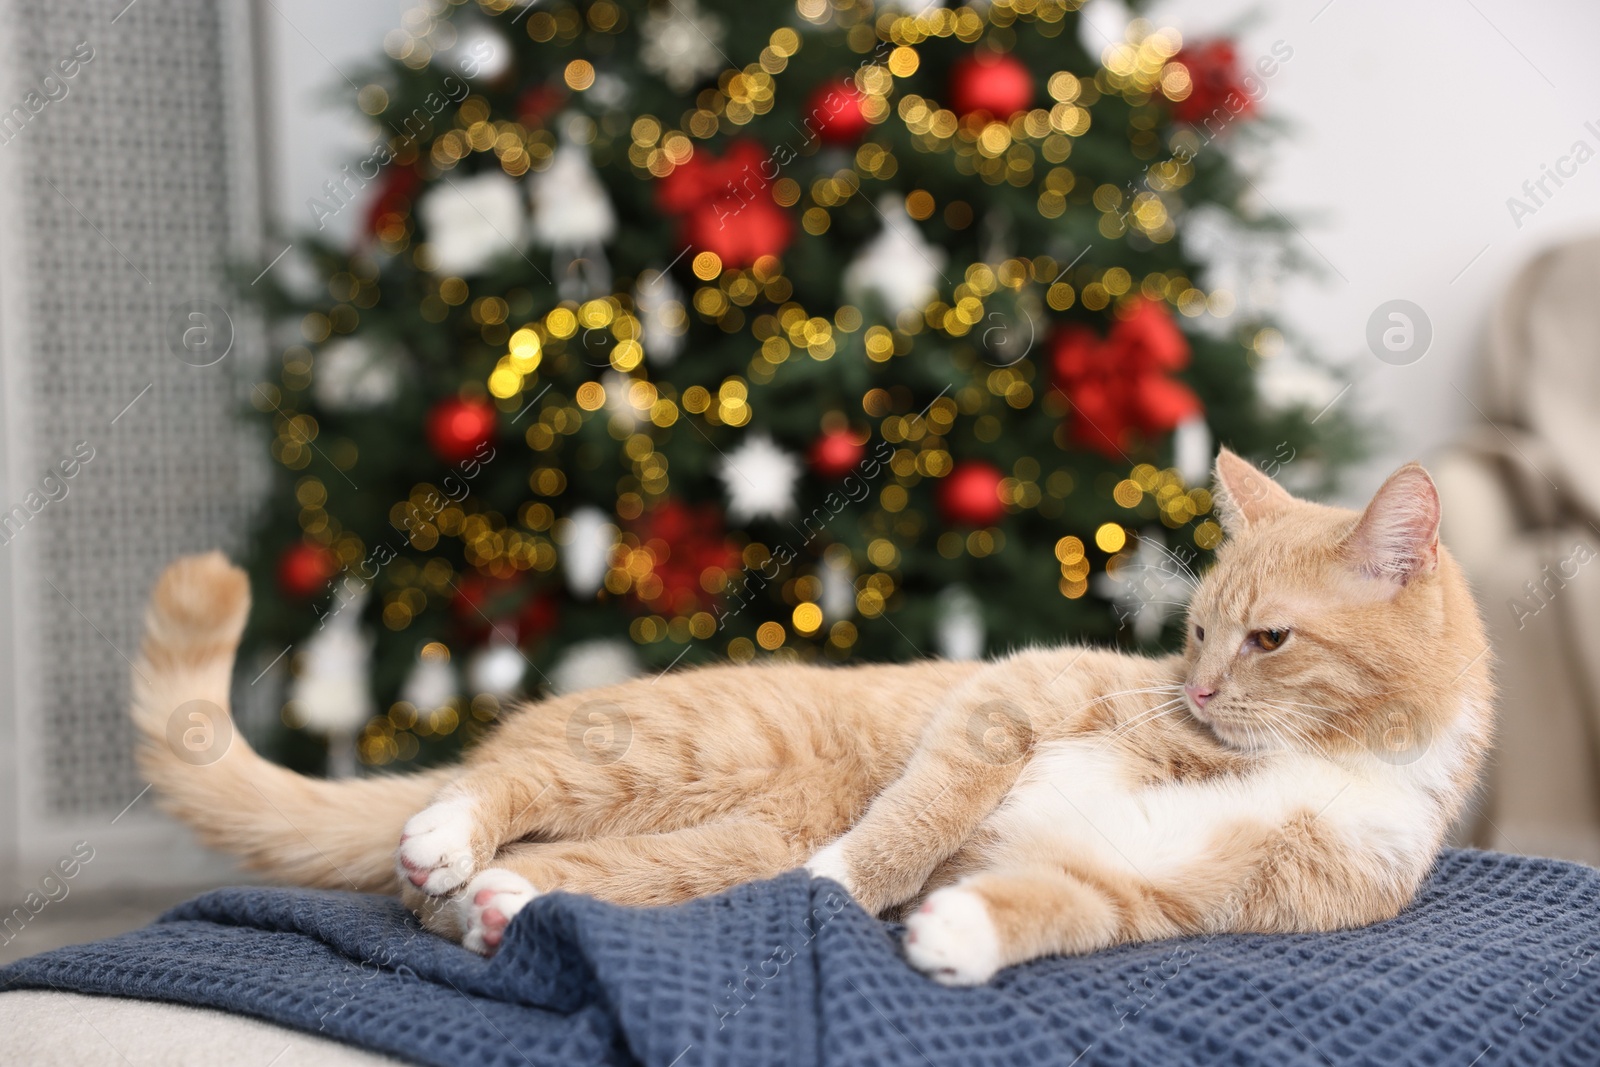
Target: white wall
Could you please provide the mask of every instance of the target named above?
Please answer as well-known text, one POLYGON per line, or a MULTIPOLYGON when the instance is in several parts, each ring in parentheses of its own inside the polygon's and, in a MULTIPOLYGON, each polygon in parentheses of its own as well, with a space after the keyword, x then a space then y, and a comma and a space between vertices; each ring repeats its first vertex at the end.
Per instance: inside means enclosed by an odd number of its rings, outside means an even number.
POLYGON ((1258 185, 1279 210, 1315 216, 1301 227, 1315 257, 1333 263, 1325 279, 1286 285, 1282 313, 1324 353, 1353 367, 1358 384, 1344 400, 1376 415, 1384 436, 1372 468, 1352 478, 1352 490, 1371 490, 1385 469, 1409 458, 1425 458, 1477 416, 1466 398, 1478 399, 1476 367, 1487 314, 1513 274, 1543 246, 1600 229, 1600 158, 1589 162, 1518 228, 1505 203, 1581 138, 1600 151, 1600 137, 1583 129, 1591 119, 1600 130, 1600 70, 1591 51, 1600 34, 1600 6, 1584 0, 1311 0, 1257 4, 1244 0, 1168 0, 1153 9, 1157 21, 1178 26, 1191 41, 1239 25, 1244 12, 1260 13, 1243 31, 1241 57, 1253 60, 1281 39, 1295 51, 1269 83, 1263 110, 1292 122, 1294 130, 1258 185), (1366 348, 1366 320, 1377 306, 1396 297, 1420 304, 1431 320, 1435 336, 1427 356, 1409 367, 1384 364, 1366 348))
MULTIPOLYGON (((1271 205, 1300 218, 1309 258, 1330 264, 1323 278, 1291 280, 1283 289, 1282 314, 1318 351, 1351 367, 1358 384, 1341 401, 1373 414, 1381 432, 1375 462, 1352 478, 1352 493, 1370 489, 1386 469, 1407 458, 1429 456, 1475 416, 1465 395, 1476 398, 1475 363, 1488 309, 1518 267, 1548 242, 1600 229, 1600 160, 1590 161, 1518 229, 1505 202, 1583 138, 1600 150, 1600 137, 1583 129, 1589 119, 1600 129, 1600 69, 1591 52, 1600 35, 1600 5, 1580 0, 1302 0, 1163 0, 1150 13, 1158 23, 1177 26, 1191 42, 1218 33, 1238 33, 1245 62, 1266 54, 1280 40, 1294 55, 1268 82, 1262 110, 1294 127, 1265 164, 1258 186, 1271 205), (1366 348, 1366 321, 1379 304, 1398 297, 1415 302, 1431 319, 1434 339, 1426 356, 1409 367, 1383 364, 1366 348)), ((353 92, 334 67, 349 71, 373 54, 409 4, 401 0, 332 4, 310 0, 276 0, 263 11, 270 53, 275 214, 298 230, 310 223, 306 200, 372 136, 353 112, 353 92), (347 102, 345 111, 329 110, 329 89, 347 102)))
MULTIPOLYGON (((274 0, 258 9, 266 53, 269 214, 277 227, 289 236, 315 228, 316 219, 306 204, 309 198, 322 195, 322 183, 337 176, 340 167, 367 153, 379 129, 355 108, 356 87, 363 83, 357 71, 382 57, 382 39, 416 3, 403 0, 274 0)), ((328 221, 324 236, 349 237, 359 214, 355 212, 341 212, 328 221)))

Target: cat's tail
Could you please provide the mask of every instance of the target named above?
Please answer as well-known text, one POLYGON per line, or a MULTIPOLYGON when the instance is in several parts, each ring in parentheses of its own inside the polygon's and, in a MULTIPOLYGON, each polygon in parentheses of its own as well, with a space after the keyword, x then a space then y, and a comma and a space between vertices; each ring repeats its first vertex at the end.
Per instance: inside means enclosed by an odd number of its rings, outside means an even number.
POLYGON ((134 668, 132 715, 141 735, 137 752, 139 766, 167 809, 194 827, 205 844, 239 855, 247 865, 275 879, 305 886, 391 892, 397 888, 393 854, 405 820, 427 805, 451 774, 447 771, 335 781, 305 777, 263 760, 235 730, 228 711, 231 670, 250 604, 247 576, 216 552, 181 559, 169 566, 155 585, 146 614, 144 643, 134 668))

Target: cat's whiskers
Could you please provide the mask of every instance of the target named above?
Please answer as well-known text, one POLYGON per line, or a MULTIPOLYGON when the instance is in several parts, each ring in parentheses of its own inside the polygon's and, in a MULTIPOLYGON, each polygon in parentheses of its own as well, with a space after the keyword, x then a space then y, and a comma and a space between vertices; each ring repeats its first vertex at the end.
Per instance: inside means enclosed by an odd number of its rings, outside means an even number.
MULTIPOLYGON (((1137 695, 1160 695, 1166 693, 1174 694, 1155 708, 1162 708, 1182 702, 1181 686, 1162 685, 1109 693, 1086 703, 1076 710, 1081 710, 1113 698, 1137 695)), ((1119 723, 1113 729, 1113 733, 1126 725, 1126 723, 1119 723)), ((1139 716, 1146 713, 1140 711, 1139 716)))
POLYGON ((1119 724, 1105 735, 1101 742, 1096 746, 1097 750, 1127 735, 1140 726, 1176 712, 1184 702, 1180 696, 1164 702, 1139 713, 1129 720, 1119 724))
POLYGON ((1272 701, 1272 703, 1288 705, 1299 708, 1306 708, 1334 713, 1338 713, 1338 709, 1333 708, 1325 705, 1311 703, 1292 701, 1280 699, 1272 701))
POLYGON ((1319 739, 1313 736, 1302 727, 1292 726, 1293 731, 1304 740, 1305 744, 1315 750, 1316 754, 1327 760, 1333 761, 1335 757, 1333 752, 1319 739))
MULTIPOLYGON (((1125 565, 1116 572, 1121 580, 1133 580, 1139 575, 1153 572, 1164 577, 1173 577, 1159 568, 1136 565, 1125 565)), ((1187 609, 1189 605, 1189 600, 1158 600, 1140 595, 1137 600, 1143 604, 1168 604, 1187 609)), ((1189 587, 1191 592, 1197 592, 1199 587, 1181 576, 1179 580, 1189 587)), ((1171 591, 1183 595, 1177 589, 1171 591)))
POLYGON ((1301 720, 1312 723, 1316 726, 1329 728, 1343 735, 1353 742, 1359 744, 1360 740, 1332 721, 1319 718, 1295 707, 1285 705, 1273 700, 1264 700, 1260 702, 1284 714, 1295 716, 1301 720))
POLYGON ((1358 740, 1337 725, 1286 707, 1276 707, 1269 701, 1262 701, 1282 713, 1299 716, 1299 720, 1283 720, 1278 724, 1302 740, 1304 744, 1314 749, 1318 755, 1326 759, 1334 759, 1333 755, 1323 743, 1315 737, 1302 725, 1301 721, 1309 723, 1314 726, 1330 728, 1343 735, 1354 743, 1361 744, 1358 740))
POLYGON ((1140 544, 1147 544, 1154 548, 1177 566, 1177 572, 1173 576, 1177 577, 1197 592, 1200 587, 1200 580, 1198 575, 1189 565, 1186 561, 1176 555, 1174 551, 1166 546, 1152 539, 1142 539, 1140 544))
POLYGON ((1072 711, 1082 711, 1101 703, 1119 697, 1146 694, 1155 694, 1166 693, 1181 694, 1182 686, 1175 684, 1162 684, 1153 686, 1143 687, 1103 694, 1093 698, 1071 708, 1072 711))
POLYGON ((1306 740, 1290 728, 1290 724, 1286 722, 1269 723, 1265 724, 1279 743, 1281 748, 1287 751, 1299 751, 1298 746, 1294 743, 1294 739, 1298 739, 1305 743, 1306 740))
POLYGON ((1285 750, 1289 747, 1271 722, 1263 721, 1259 725, 1266 740, 1276 750, 1285 750))

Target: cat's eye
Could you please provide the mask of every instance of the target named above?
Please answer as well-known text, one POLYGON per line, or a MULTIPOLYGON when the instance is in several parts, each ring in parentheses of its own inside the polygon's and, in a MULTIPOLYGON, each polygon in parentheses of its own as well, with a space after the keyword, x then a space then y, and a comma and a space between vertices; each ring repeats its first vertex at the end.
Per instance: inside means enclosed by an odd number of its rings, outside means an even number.
POLYGON ((1205 629, 1201 626, 1195 626, 1195 637, 1197 641, 1203 642, 1205 638, 1205 629))
POLYGON ((1254 632, 1253 638, 1260 649, 1269 652, 1280 648, 1289 636, 1289 631, 1285 629, 1269 629, 1254 632))

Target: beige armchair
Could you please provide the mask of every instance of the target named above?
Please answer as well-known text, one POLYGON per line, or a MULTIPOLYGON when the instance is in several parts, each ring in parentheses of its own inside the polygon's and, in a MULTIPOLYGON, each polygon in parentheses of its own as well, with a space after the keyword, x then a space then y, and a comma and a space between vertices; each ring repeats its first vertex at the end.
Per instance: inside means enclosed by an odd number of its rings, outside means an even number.
POLYGON ((1600 239, 1587 239, 1548 251, 1522 270, 1491 320, 1484 390, 1474 400, 1483 421, 1433 466, 1444 503, 1443 537, 1475 585, 1496 658, 1500 713, 1497 744, 1471 837, 1476 845, 1600 864, 1600 239))

